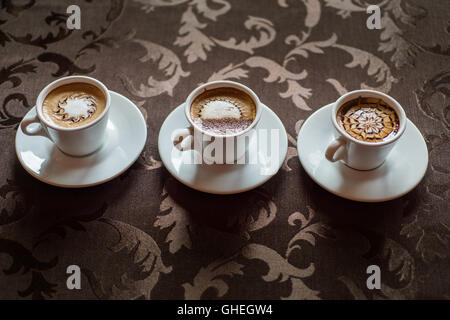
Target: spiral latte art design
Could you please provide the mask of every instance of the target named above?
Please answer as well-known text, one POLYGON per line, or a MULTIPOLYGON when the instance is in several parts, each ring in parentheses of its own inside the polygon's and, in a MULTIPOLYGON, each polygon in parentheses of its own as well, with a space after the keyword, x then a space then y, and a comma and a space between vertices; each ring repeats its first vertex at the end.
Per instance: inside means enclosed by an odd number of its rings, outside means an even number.
POLYGON ((70 121, 74 123, 79 122, 85 120, 91 116, 96 110, 96 105, 95 98, 91 96, 81 94, 76 94, 68 97, 64 97, 58 104, 55 112, 56 116, 63 121, 70 121))
POLYGON ((106 97, 100 89, 87 83, 71 83, 73 84, 64 85, 51 91, 44 100, 42 107, 43 114, 45 118, 56 126, 68 128, 84 126, 98 118, 102 114, 106 107, 106 97))
POLYGON ((352 137, 361 141, 370 142, 381 142, 391 138, 398 132, 399 126, 399 118, 394 110, 381 100, 369 98, 358 98, 360 99, 353 100, 343 105, 338 112, 337 120, 341 127, 352 137))

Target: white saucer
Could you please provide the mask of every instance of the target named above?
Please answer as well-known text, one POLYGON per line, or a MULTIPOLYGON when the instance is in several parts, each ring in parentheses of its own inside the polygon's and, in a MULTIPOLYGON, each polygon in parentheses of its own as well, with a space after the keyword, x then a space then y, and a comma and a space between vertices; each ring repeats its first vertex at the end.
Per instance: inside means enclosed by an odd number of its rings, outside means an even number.
MULTIPOLYGON (((147 130, 146 123, 139 109, 128 99, 117 93, 111 91, 111 107, 106 132, 106 140, 101 149, 90 155, 83 157, 72 157, 60 151, 49 139, 39 136, 29 136, 23 133, 19 125, 17 132, 15 143, 17 157, 26 171, 38 180, 51 185, 69 188, 79 188, 97 185, 113 179, 128 169, 137 159, 144 147, 147 136, 147 130)), ((25 115, 24 120, 35 116, 36 112, 34 107, 25 115)))
POLYGON ((328 191, 341 197, 352 200, 364 202, 379 202, 391 200, 402 196, 416 187, 425 174, 428 164, 428 151, 424 140, 420 132, 414 124, 408 120, 406 130, 393 149, 384 163, 376 169, 368 171, 360 171, 352 169, 341 162, 332 163, 325 158, 325 150, 335 137, 335 130, 332 126, 330 121, 331 103, 316 111, 304 122, 299 133, 297 145, 300 162, 307 173, 315 182, 328 191))
MULTIPOLYGON (((264 105, 260 121, 254 129, 279 129, 279 156, 271 167, 276 167, 275 171, 268 174, 260 174, 264 171, 264 167, 268 165, 269 158, 265 158, 261 160, 262 154, 258 154, 259 159, 258 164, 218 164, 214 165, 200 164, 187 164, 182 161, 184 157, 190 157, 194 151, 180 151, 176 148, 171 140, 172 133, 178 129, 190 126, 184 114, 184 103, 173 110, 165 120, 159 132, 158 145, 160 157, 167 170, 178 180, 182 183, 194 189, 204 192, 215 194, 233 194, 248 191, 261 185, 270 179, 279 170, 282 165, 287 153, 287 136, 286 131, 282 123, 276 114, 264 105)), ((269 151, 272 146, 268 146, 269 151)))

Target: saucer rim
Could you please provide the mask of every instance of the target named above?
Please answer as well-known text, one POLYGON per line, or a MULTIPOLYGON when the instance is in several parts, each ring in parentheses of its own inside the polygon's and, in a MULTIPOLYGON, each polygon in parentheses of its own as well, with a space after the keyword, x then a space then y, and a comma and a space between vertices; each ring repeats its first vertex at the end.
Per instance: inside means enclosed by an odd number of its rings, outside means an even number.
MULTIPOLYGON (((333 102, 325 105, 318 109, 305 120, 301 127, 297 136, 297 151, 298 157, 302 166, 304 170, 311 179, 318 185, 325 190, 339 197, 349 200, 358 202, 373 203, 377 203, 389 201, 400 198, 415 189, 425 176, 429 166, 429 155, 426 151, 426 164, 425 168, 417 181, 409 187, 403 192, 393 196, 380 198, 370 198, 370 199, 358 197, 353 197, 350 195, 339 192, 332 189, 321 183, 306 169, 301 157, 300 144, 299 138, 303 128, 305 127, 305 124, 309 122, 317 112, 323 109, 329 108, 331 109, 333 102)), ((406 128, 409 126, 414 130, 418 131, 426 149, 428 150, 427 146, 422 134, 415 124, 409 119, 408 120, 406 128)), ((365 172, 354 169, 349 168, 357 173, 365 172)), ((372 170, 376 170, 376 168, 372 170)))
MULTIPOLYGON (((110 94, 119 96, 123 98, 128 102, 138 111, 145 130, 145 138, 142 146, 139 146, 140 151, 138 152, 136 157, 122 170, 108 178, 91 183, 87 184, 62 184, 54 182, 46 179, 30 170, 23 162, 21 157, 19 156, 18 151, 17 137, 18 137, 20 130, 20 126, 16 132, 15 139, 15 150, 16 156, 24 170, 34 178, 46 184, 57 187, 61 188, 70 189, 78 189, 91 187, 103 184, 115 179, 121 175, 129 169, 137 160, 141 154, 147 142, 148 135, 148 131, 147 124, 142 113, 136 105, 129 99, 123 95, 119 93, 112 90, 108 90, 110 94)), ((21 121, 31 112, 33 112, 33 108, 37 106, 33 106, 24 116, 21 121)), ((78 158, 64 153, 62 153, 66 156, 72 158, 78 158)), ((95 153, 100 151, 100 150, 93 152, 95 153)), ((35 109, 34 112, 38 112, 35 109)))
MULTIPOLYGON (((264 112, 269 111, 272 113, 280 124, 286 137, 286 151, 282 161, 281 160, 277 171, 272 175, 268 175, 267 178, 256 184, 249 187, 231 191, 209 191, 200 187, 198 187, 190 183, 186 182, 182 180, 167 167, 163 159, 161 149, 161 140, 163 139, 160 134, 163 127, 168 119, 180 108, 184 108, 185 103, 180 104, 171 111, 164 121, 160 128, 158 135, 158 151, 163 165, 165 169, 169 172, 171 176, 184 185, 192 189, 205 193, 219 195, 229 195, 243 193, 254 189, 259 187, 268 181, 278 173, 282 167, 284 162, 286 159, 288 151, 288 135, 283 123, 276 113, 272 110, 265 104, 261 102, 262 107, 263 105, 261 116, 262 117, 264 112)), ((259 122, 254 128, 258 128, 261 124, 259 122)), ((188 126, 191 124, 187 120, 188 126)), ((195 164, 191 165, 199 166, 195 164)))

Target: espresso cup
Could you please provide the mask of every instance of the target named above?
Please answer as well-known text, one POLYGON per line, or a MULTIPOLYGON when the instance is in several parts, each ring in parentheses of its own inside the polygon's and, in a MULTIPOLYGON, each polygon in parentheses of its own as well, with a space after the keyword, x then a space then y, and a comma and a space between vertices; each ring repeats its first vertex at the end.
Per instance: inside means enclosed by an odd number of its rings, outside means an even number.
POLYGON ((69 76, 54 81, 46 86, 40 93, 35 106, 36 116, 32 119, 22 121, 21 128, 24 133, 31 136, 42 136, 49 139, 63 152, 69 155, 76 156, 84 156, 92 153, 99 149, 103 144, 105 139, 105 133, 107 125, 111 99, 109 91, 103 83, 93 78, 85 76, 69 76), (105 97, 106 101, 106 105, 104 111, 94 120, 83 126, 68 128, 58 126, 44 117, 43 112, 43 103, 48 94, 53 90, 61 86, 73 83, 86 83, 94 86, 101 90, 105 97), (34 126, 31 124, 39 124, 34 126))
POLYGON ((381 166, 394 146, 404 133, 407 122, 406 114, 400 104, 393 98, 381 92, 370 90, 355 90, 347 93, 340 97, 332 106, 331 118, 331 122, 334 127, 336 132, 335 138, 328 147, 325 154, 326 158, 332 162, 341 160, 348 166, 354 169, 361 170, 371 170, 381 166), (396 112, 399 120, 399 127, 397 133, 392 137, 385 141, 375 142, 368 142, 359 140, 351 136, 338 124, 337 117, 340 108, 346 103, 359 97, 366 98, 374 98, 383 100, 386 103, 396 112))
POLYGON ((243 158, 251 140, 252 130, 258 123, 261 117, 262 109, 262 105, 257 95, 251 89, 244 85, 236 82, 223 80, 225 81, 215 81, 204 84, 198 87, 190 93, 185 102, 184 107, 185 116, 190 125, 186 128, 182 128, 175 131, 172 135, 172 140, 177 149, 183 151, 187 151, 192 150, 197 151, 195 163, 198 164, 204 162, 208 164, 231 164, 238 160, 243 158), (216 89, 219 88, 230 88, 240 90, 249 96, 253 101, 256 108, 256 113, 255 117, 250 125, 241 131, 231 134, 223 135, 213 134, 205 130, 196 124, 191 117, 190 113, 192 104, 196 97, 208 90, 216 89), (207 149, 217 142, 224 147, 214 150, 220 153, 212 158, 204 156, 202 151, 207 149), (239 138, 249 137, 248 141, 239 138))

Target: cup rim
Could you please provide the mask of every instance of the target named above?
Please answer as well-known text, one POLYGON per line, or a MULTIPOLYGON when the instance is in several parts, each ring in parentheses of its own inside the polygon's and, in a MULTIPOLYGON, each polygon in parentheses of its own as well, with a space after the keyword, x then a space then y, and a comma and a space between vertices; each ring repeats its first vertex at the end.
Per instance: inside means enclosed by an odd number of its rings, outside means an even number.
POLYGON ((259 121, 261 116, 262 110, 262 105, 259 98, 255 93, 255 92, 248 87, 240 83, 234 81, 226 80, 219 80, 205 83, 201 85, 192 91, 188 96, 185 102, 185 115, 190 124, 197 130, 203 134, 209 136, 217 138, 228 138, 235 137, 243 135, 253 129, 259 121), (223 135, 213 134, 201 128, 197 125, 193 121, 190 116, 190 111, 192 102, 197 96, 205 91, 212 89, 218 88, 220 87, 225 87, 234 88, 243 91, 250 96, 255 104, 256 108, 256 113, 255 118, 251 124, 245 129, 239 132, 233 134, 227 135, 223 135), (212 86, 214 88, 209 88, 212 86))
POLYGON ((80 131, 88 128, 93 126, 97 123, 102 120, 109 110, 110 109, 111 99, 110 93, 106 86, 103 83, 96 79, 88 76, 77 76, 69 76, 60 78, 55 80, 44 87, 39 94, 36 103, 36 110, 39 120, 49 127, 55 130, 60 131, 65 131, 69 132, 74 131, 80 131), (99 117, 93 121, 83 126, 72 128, 66 128, 55 125, 47 120, 43 115, 42 110, 42 106, 43 102, 48 94, 53 90, 61 86, 76 82, 88 83, 95 86, 101 90, 104 94, 106 98, 106 104, 105 109, 99 117))
POLYGON ((392 97, 384 93, 375 90, 367 89, 361 89, 348 92, 343 95, 337 99, 333 106, 331 116, 333 125, 344 138, 349 140, 357 144, 365 146, 377 147, 387 145, 392 143, 398 140, 403 134, 406 128, 407 119, 406 114, 404 110, 401 106, 399 102, 392 97), (386 141, 376 142, 367 142, 361 141, 351 136, 341 128, 337 122, 337 113, 339 109, 342 105, 344 100, 346 102, 356 98, 358 96, 368 97, 367 96, 368 93, 371 97, 379 97, 389 104, 390 107, 394 109, 399 117, 400 125, 399 129, 396 135, 392 138, 386 141), (352 97, 348 99, 350 95, 352 97))

